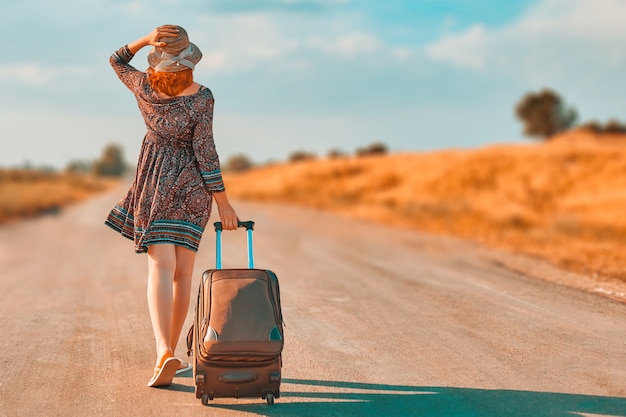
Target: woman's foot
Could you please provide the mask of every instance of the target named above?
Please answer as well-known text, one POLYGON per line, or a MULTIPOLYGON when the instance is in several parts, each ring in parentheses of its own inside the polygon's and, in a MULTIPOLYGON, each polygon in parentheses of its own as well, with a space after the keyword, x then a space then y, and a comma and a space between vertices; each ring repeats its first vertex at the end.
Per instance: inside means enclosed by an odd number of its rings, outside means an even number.
POLYGON ((168 357, 170 358, 165 359, 160 367, 155 368, 153 377, 151 379, 148 384, 149 387, 157 387, 166 386, 171 384, 174 377, 182 362, 178 358, 172 357, 168 357))
POLYGON ((193 368, 191 364, 185 361, 181 360, 180 359, 181 363, 178 370, 176 371, 176 375, 179 375, 188 371, 192 370, 193 368))

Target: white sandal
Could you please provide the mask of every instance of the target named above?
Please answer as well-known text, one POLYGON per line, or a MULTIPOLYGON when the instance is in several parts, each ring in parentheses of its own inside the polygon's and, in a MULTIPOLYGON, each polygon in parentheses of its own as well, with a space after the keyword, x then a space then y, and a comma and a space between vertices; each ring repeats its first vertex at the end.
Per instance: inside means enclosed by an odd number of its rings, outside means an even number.
POLYGON ((180 360, 181 363, 177 371, 176 371, 175 375, 179 375, 183 373, 187 372, 193 369, 192 365, 188 362, 187 362, 180 360))
POLYGON ((169 357, 163 364, 161 368, 155 368, 155 372, 152 378, 147 385, 150 387, 157 387, 166 386, 171 384, 174 377, 181 364, 180 359, 173 357, 169 357))

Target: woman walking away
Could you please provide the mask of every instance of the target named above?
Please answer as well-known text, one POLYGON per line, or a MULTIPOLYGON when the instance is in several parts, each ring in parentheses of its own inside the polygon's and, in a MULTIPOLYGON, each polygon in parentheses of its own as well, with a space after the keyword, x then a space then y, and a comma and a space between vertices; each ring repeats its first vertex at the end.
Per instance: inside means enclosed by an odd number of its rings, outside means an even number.
POLYGON ((153 376, 147 384, 151 387, 168 386, 177 372, 189 366, 174 356, 189 306, 193 265, 203 231, 209 219, 214 197, 224 230, 236 230, 238 218, 226 195, 212 133, 212 122, 214 101, 211 90, 193 81, 193 69, 202 56, 197 46, 189 41, 186 31, 181 26, 165 25, 157 28, 147 35, 121 48, 110 57, 110 63, 120 79, 134 94, 147 128, 140 152, 135 179, 125 197, 121 199, 109 214, 105 224, 133 241, 136 253, 147 253, 148 263, 147 297, 151 321, 156 343, 156 362, 153 376), (141 48, 149 45, 154 47, 148 56, 149 67, 146 72, 139 71, 128 63, 141 48))

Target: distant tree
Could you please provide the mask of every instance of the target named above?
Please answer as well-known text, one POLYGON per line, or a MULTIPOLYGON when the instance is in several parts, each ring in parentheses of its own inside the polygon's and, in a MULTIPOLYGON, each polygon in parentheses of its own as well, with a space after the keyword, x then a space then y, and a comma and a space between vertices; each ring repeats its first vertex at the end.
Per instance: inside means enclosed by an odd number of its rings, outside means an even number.
POLYGON ((79 174, 83 174, 88 173, 92 170, 92 164, 89 162, 81 160, 73 160, 68 163, 65 168, 65 171, 69 173, 79 174))
POLYGON ((289 156, 289 161, 292 162, 296 162, 310 160, 318 158, 316 157, 318 156, 313 153, 308 151, 304 151, 300 150, 301 151, 296 151, 292 152, 289 156))
POLYGON ((348 154, 346 152, 342 150, 337 148, 332 148, 334 149, 329 150, 327 154, 327 157, 331 159, 332 159, 344 157, 348 154))
POLYGON ((610 119, 607 123, 604 128, 604 132, 609 133, 626 133, 626 124, 614 119, 610 119))
POLYGON ((589 121, 579 125, 580 128, 586 130, 590 131, 597 134, 599 133, 603 133, 604 132, 604 128, 601 124, 601 123, 596 120, 593 120, 589 121))
POLYGON ((566 107, 561 98, 557 93, 549 89, 545 89, 537 93, 527 93, 518 103, 515 109, 517 117, 521 120, 524 125, 524 134, 542 139, 549 138, 557 133, 572 127, 577 119, 577 113, 575 109, 566 107))
POLYGON ((363 148, 357 148, 356 153, 357 156, 380 155, 386 154, 388 151, 387 145, 381 142, 374 142, 363 148))
POLYGON ((597 134, 606 133, 626 133, 626 124, 623 123, 615 119, 612 119, 604 124, 601 123, 596 120, 592 120, 587 122, 580 125, 580 128, 585 129, 597 134))
POLYGON ((247 170, 253 167, 253 164, 249 157, 243 154, 238 154, 229 158, 225 165, 225 171, 242 172, 247 170))
POLYGON ((127 165, 124 159, 122 149, 119 145, 113 144, 109 144, 104 149, 100 158, 93 163, 92 168, 92 172, 97 175, 101 176, 118 177, 123 175, 127 169, 127 165))

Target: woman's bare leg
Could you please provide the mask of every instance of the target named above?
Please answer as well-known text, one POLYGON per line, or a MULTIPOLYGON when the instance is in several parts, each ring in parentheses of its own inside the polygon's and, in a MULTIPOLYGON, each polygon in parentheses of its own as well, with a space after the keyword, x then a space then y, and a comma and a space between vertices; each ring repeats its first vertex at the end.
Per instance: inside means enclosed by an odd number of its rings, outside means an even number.
POLYGON ((147 297, 151 320, 156 343, 156 351, 157 357, 155 367, 160 368, 164 361, 168 357, 173 356, 173 348, 171 344, 172 336, 173 285, 176 268, 176 253, 174 245, 166 244, 157 244, 148 246, 148 276, 147 297))
POLYGON ((173 297, 172 316, 170 338, 170 346, 174 352, 177 345, 186 319, 190 302, 190 296, 194 263, 196 252, 180 246, 176 246, 175 250, 176 256, 176 266, 173 284, 173 297))

